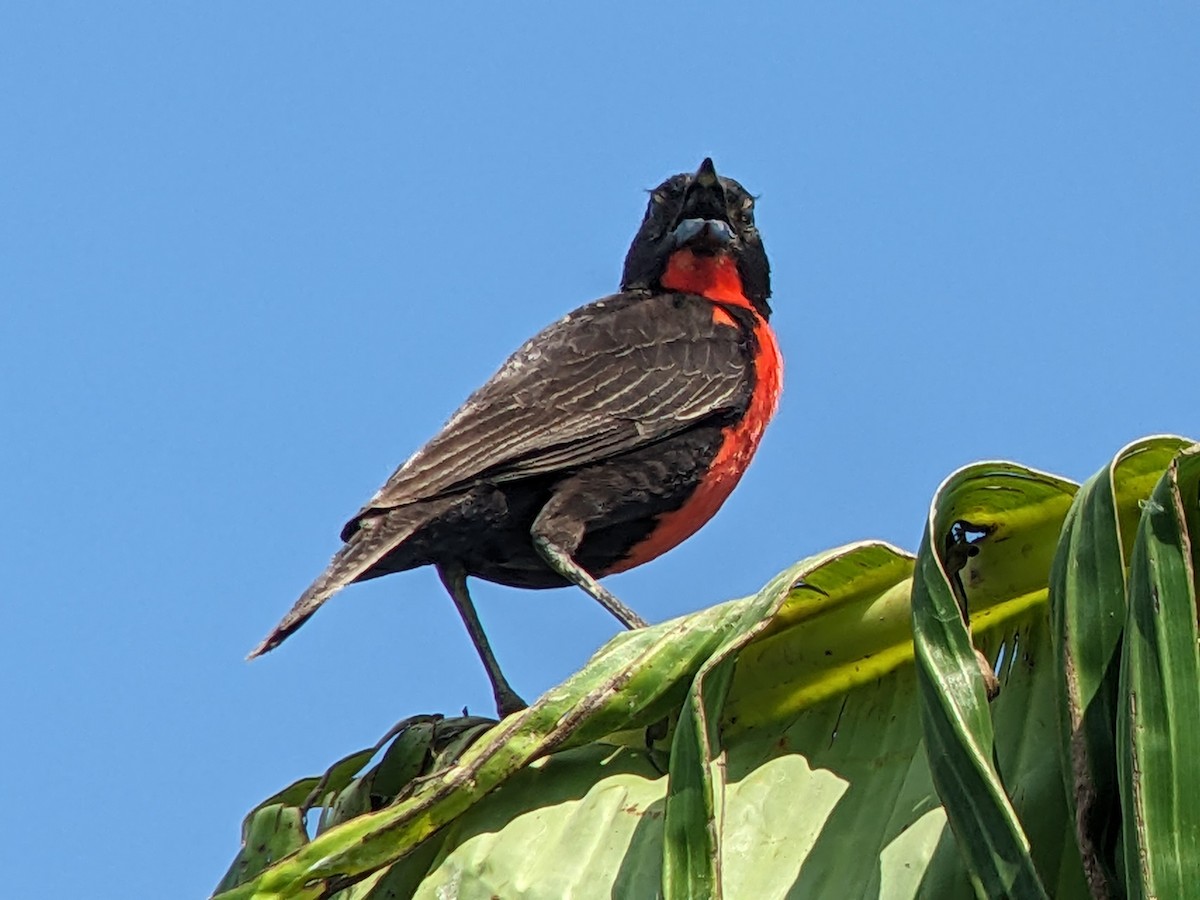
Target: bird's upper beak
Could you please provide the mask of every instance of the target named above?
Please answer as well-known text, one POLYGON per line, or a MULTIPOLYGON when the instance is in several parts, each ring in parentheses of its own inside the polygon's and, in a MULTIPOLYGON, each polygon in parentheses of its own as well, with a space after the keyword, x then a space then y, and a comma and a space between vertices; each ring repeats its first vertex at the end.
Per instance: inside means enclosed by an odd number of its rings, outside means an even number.
POLYGON ((701 164, 686 191, 677 223, 671 234, 672 242, 675 248, 686 246, 712 253, 727 247, 734 241, 734 231, 729 219, 725 192, 711 159, 707 157, 701 164))

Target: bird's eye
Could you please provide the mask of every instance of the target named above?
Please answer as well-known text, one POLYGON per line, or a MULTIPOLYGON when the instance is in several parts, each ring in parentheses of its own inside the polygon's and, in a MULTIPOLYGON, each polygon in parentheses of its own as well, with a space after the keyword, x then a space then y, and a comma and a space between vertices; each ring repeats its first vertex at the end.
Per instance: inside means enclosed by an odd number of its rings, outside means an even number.
POLYGON ((754 198, 750 196, 746 196, 735 206, 735 216, 742 222, 744 226, 753 228, 754 223, 754 217, 753 213, 754 203, 754 198))
POLYGON ((666 203, 668 199, 667 194, 663 191, 654 191, 652 194, 652 201, 656 206, 660 206, 666 203))

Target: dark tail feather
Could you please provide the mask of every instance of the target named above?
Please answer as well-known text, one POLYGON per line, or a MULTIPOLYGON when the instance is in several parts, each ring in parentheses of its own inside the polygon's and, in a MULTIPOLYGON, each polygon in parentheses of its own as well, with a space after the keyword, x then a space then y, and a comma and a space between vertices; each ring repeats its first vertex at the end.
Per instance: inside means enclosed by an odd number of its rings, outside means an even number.
POLYGON ((347 585, 357 580, 410 536, 424 520, 424 516, 398 515, 399 511, 393 511, 386 515, 366 520, 364 525, 334 557, 323 574, 315 580, 267 637, 249 653, 247 659, 253 659, 275 648, 309 619, 323 603, 347 585))

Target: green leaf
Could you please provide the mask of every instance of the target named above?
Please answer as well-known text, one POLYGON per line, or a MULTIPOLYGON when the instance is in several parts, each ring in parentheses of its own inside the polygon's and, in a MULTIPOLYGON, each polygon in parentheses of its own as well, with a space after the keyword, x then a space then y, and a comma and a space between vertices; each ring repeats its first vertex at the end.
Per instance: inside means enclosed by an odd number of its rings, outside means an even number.
MULTIPOLYGON (((738 652, 734 678, 721 717, 719 754, 711 765, 722 885, 725 897, 851 898, 964 897, 973 890, 931 780, 915 708, 916 688, 906 581, 912 560, 883 545, 866 545, 840 552, 804 579, 808 589, 792 590, 767 627, 738 652), (770 696, 779 703, 777 716, 761 704, 761 689, 779 676, 789 687, 770 696), (843 640, 858 649, 839 654, 843 640)), ((666 779, 640 750, 594 744, 537 761, 446 827, 444 851, 414 896, 419 900, 441 897, 521 897, 527 900, 655 896, 664 868, 666 779)), ((1045 740, 1055 721, 1044 603, 1014 617, 995 615, 990 621, 1007 623, 982 632, 996 646, 1020 629, 1021 652, 997 704, 997 753, 1014 790, 1014 806, 1032 821, 1030 834, 1043 842, 1043 869, 1058 900, 1087 897, 1077 856, 1073 855, 1055 743, 1045 740)))
POLYGON ((229 870, 218 885, 216 891, 221 892, 243 883, 254 877, 274 863, 301 847, 307 840, 303 814, 298 806, 281 803, 273 803, 256 807, 247 817, 243 825, 242 836, 242 847, 229 870))
MULTIPOLYGON (((720 748, 719 720, 733 677, 738 652, 767 627, 791 592, 818 593, 804 583, 805 576, 841 555, 835 552, 804 561, 776 578, 745 606, 727 638, 701 666, 694 679, 673 737, 664 836, 663 895, 671 899, 722 897, 721 854, 718 844, 718 801, 724 787, 722 772, 713 770, 720 748)), ((847 553, 854 554, 858 548, 848 548, 847 553)))
MULTIPOLYGON (((394 726, 375 747, 363 752, 370 758, 388 745, 378 764, 340 790, 324 792, 323 808, 317 830, 318 835, 340 823, 390 802, 430 765, 435 736, 439 729, 445 728, 457 735, 460 730, 453 725, 456 721, 430 716, 408 718, 394 726)), ((344 783, 344 779, 336 778, 337 782, 344 783)))
POLYGON ((1144 438, 1123 448, 1110 463, 1083 485, 1069 511, 1059 542, 1051 574, 1050 599, 1054 627, 1060 715, 1060 737, 1068 797, 1076 825, 1076 836, 1092 893, 1098 897, 1121 896, 1124 886, 1115 860, 1120 843, 1120 810, 1115 739, 1122 638, 1126 616, 1125 562, 1131 550, 1138 503, 1147 497, 1173 456, 1189 442, 1179 437, 1144 438))
POLYGON ((371 781, 371 793, 383 803, 390 803, 419 775, 426 771, 434 741, 434 732, 441 722, 418 722, 404 728, 391 742, 372 774, 371 781))
POLYGON ((526 765, 554 750, 589 742, 618 730, 646 726, 678 707, 692 675, 728 631, 740 608, 735 604, 725 604, 684 619, 620 635, 608 643, 581 672, 543 696, 537 703, 494 727, 449 768, 421 783, 413 794, 392 807, 357 817, 325 832, 288 859, 228 893, 229 898, 304 896, 327 879, 367 874, 402 857, 526 765))
POLYGON ((1200 882, 1200 790, 1200 659, 1197 649, 1197 618, 1196 553, 1200 530, 1200 444, 1177 455, 1144 505, 1133 550, 1129 579, 1129 608, 1122 658, 1118 742, 1119 781, 1124 821, 1124 860, 1131 898, 1191 896, 1200 882))
POLYGON ((484 734, 497 724, 495 720, 482 717, 467 717, 456 720, 444 720, 434 731, 434 769, 453 764, 484 734))
POLYGON ((992 605, 991 614, 1004 605, 1019 608, 1029 596, 1043 595, 1050 563, 1046 540, 1036 543, 1033 534, 1055 534, 1067 511, 1075 486, 1053 476, 1005 463, 984 463, 962 469, 944 482, 934 500, 918 557, 912 603, 923 728, 935 783, 979 894, 990 897, 1047 897, 1033 860, 1029 842, 993 763, 995 733, 980 668, 964 615, 965 605, 1007 594, 1009 602, 992 605))

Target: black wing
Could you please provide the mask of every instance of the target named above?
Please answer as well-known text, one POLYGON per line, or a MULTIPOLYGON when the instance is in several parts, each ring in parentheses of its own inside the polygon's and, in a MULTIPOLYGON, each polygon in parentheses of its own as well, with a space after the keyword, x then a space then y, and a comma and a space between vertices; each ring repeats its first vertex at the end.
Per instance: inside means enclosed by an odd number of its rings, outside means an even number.
POLYGON ((753 388, 753 329, 736 308, 715 321, 712 301, 686 294, 648 295, 623 292, 589 304, 549 326, 516 351, 490 380, 470 396, 433 439, 403 464, 342 532, 346 541, 364 517, 454 492, 480 480, 507 481, 598 462, 663 439, 711 418, 738 414, 746 408, 753 388))

